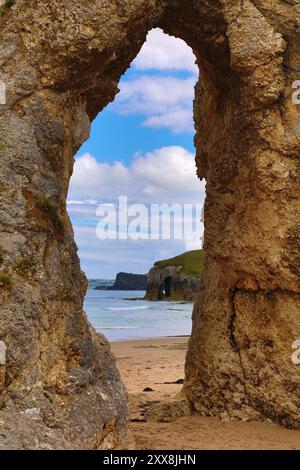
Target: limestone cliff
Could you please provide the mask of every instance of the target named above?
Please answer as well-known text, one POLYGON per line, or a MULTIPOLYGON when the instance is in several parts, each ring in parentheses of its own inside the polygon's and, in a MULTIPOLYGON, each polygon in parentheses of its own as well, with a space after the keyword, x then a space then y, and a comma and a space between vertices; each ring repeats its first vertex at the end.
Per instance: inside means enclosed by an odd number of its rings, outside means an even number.
POLYGON ((300 337, 300 172, 299 168, 300 138, 299 128, 300 108, 292 99, 293 83, 299 79, 300 37, 300 11, 298 2, 277 0, 189 0, 119 0, 84 2, 80 0, 18 0, 0 3, 0 81, 6 85, 6 100, 0 99, 0 338, 5 357, 0 373, 0 448, 51 448, 58 447, 107 448, 127 446, 127 397, 105 338, 97 338, 89 326, 82 308, 86 287, 85 277, 81 271, 72 229, 66 210, 66 198, 75 154, 89 134, 91 120, 115 97, 119 80, 139 51, 150 28, 157 27, 184 40, 193 48, 201 73, 194 104, 197 175, 206 179, 205 228, 206 265, 193 318, 193 329, 187 354, 185 393, 195 409, 202 413, 233 418, 268 418, 288 426, 300 427, 300 368, 291 361, 292 342, 300 337))
POLYGON ((204 253, 201 249, 196 251, 188 252, 173 258, 155 263, 153 268, 148 272, 148 278, 147 289, 145 299, 150 300, 176 300, 195 301, 199 294, 201 278, 204 268, 204 253))

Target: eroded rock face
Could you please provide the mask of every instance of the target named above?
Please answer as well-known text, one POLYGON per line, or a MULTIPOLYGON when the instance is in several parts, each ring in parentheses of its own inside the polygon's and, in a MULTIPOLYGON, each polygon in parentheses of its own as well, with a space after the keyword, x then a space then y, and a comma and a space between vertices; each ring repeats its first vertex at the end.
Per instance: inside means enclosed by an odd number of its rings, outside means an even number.
POLYGON ((200 288, 201 279, 191 276, 190 276, 181 271, 181 266, 169 266, 162 268, 155 266, 149 270, 148 277, 147 290, 145 295, 145 299, 154 301, 161 300, 172 300, 195 301, 198 296, 200 288))
POLYGON ((11 8, 4 7, 1 15, 0 78, 7 85, 7 101, 0 109, 0 263, 0 340, 6 344, 6 364, 0 366, 5 385, 0 387, 1 402, 7 405, 1 412, 1 447, 46 448, 107 448, 128 446, 126 394, 107 343, 90 329, 82 309, 86 285, 80 266, 65 203, 74 155, 89 133, 90 122, 103 107, 114 99, 120 77, 137 54, 151 28, 159 25, 167 33, 181 37, 194 49, 202 74, 196 89, 195 112, 198 175, 207 179, 207 196, 205 214, 207 265, 199 300, 194 311, 194 325, 187 358, 185 393, 197 410, 217 415, 268 417, 287 425, 300 427, 300 368, 291 363, 291 342, 300 337, 299 228, 299 129, 300 107, 291 102, 292 82, 300 77, 299 4, 277 0, 216 0, 212 2, 168 0, 118 0, 86 2, 79 0, 17 0, 11 8), (11 424, 16 422, 20 422, 15 441, 11 424))

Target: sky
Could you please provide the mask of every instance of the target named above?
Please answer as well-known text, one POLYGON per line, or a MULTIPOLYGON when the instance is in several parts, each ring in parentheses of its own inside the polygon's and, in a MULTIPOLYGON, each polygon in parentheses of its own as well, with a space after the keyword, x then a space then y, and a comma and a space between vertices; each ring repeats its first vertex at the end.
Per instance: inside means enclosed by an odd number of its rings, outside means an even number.
POLYGON ((194 136, 193 111, 194 87, 199 73, 192 50, 182 40, 166 35, 159 29, 154 29, 148 34, 146 43, 119 83, 120 92, 113 103, 106 107, 92 123, 90 137, 83 145, 75 157, 75 163, 68 196, 68 210, 73 226, 82 268, 89 278, 100 278, 113 279, 118 272, 147 273, 155 261, 174 256, 190 249, 201 248, 201 235, 203 231, 201 212, 205 195, 205 183, 197 179, 194 159, 195 151, 193 141, 194 136), (161 205, 160 226, 155 225, 152 215, 157 204, 161 205), (167 228, 169 206, 173 204, 172 221, 169 237, 167 228), (127 206, 125 219, 120 207, 119 196, 127 206), (189 235, 188 227, 192 232, 197 223, 197 237, 189 235), (181 224, 184 228, 181 234, 178 230, 181 224))

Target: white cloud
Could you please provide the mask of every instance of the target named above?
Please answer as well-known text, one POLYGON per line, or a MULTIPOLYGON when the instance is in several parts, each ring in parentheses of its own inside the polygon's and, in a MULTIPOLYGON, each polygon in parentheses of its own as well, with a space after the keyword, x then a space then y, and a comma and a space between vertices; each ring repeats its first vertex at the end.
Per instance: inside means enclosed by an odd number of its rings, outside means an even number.
MULTIPOLYGON (((187 246, 184 241, 174 240, 159 240, 155 241, 133 240, 99 240, 96 236, 96 232, 95 227, 87 227, 75 225, 74 229, 76 241, 79 247, 79 254, 82 268, 90 278, 114 278, 117 272, 122 271, 140 273, 146 273, 153 265, 155 261, 168 258, 179 254, 187 250, 187 246)), ((199 244, 193 245, 192 249, 201 247, 200 241, 199 244)))
POLYGON ((120 83, 120 94, 117 96, 116 105, 123 107, 119 110, 125 113, 138 112, 147 114, 162 113, 168 108, 176 106, 187 106, 187 102, 190 107, 194 97, 194 91, 195 79, 192 77, 182 79, 170 76, 161 77, 155 76, 140 75, 138 78, 126 81, 126 79, 120 83))
MULTIPOLYGON (((204 183, 197 179, 194 159, 194 155, 182 147, 171 146, 157 149, 151 152, 137 154, 129 166, 121 162, 100 163, 91 155, 87 153, 76 159, 70 187, 68 208, 74 227, 75 235, 83 268, 90 277, 108 277, 113 278, 118 270, 146 273, 156 260, 173 256, 188 249, 200 247, 201 243, 190 241, 187 245, 185 240, 99 240, 96 235, 96 227, 100 217, 95 216, 98 203, 115 203, 119 195, 127 195, 130 202, 149 203, 184 203, 203 204, 205 192, 204 183)), ((125 115, 140 115, 143 126, 168 129, 175 133, 194 132, 192 103, 194 98, 194 86, 199 72, 192 51, 182 40, 167 36, 157 28, 148 34, 147 41, 132 65, 133 74, 120 82, 120 93, 110 108, 115 112, 125 115)))
POLYGON ((154 29, 148 35, 147 40, 131 67, 135 74, 130 74, 128 78, 120 81, 120 92, 111 108, 116 112, 123 115, 138 115, 142 117, 142 125, 154 128, 166 128, 175 133, 194 132, 193 115, 194 88, 198 75, 198 69, 195 63, 195 58, 191 49, 184 41, 165 35, 161 29, 154 29), (150 74, 144 73, 150 69, 155 72, 150 74), (167 75, 161 73, 163 70, 167 75))
POLYGON ((183 109, 176 109, 169 112, 166 112, 160 115, 154 115, 148 118, 143 122, 143 126, 155 128, 167 128, 171 130, 175 133, 182 133, 194 130, 193 116, 191 110, 182 108, 183 109))
POLYGON ((137 114, 144 116, 144 120, 141 124, 148 127, 161 127, 170 129, 173 133, 188 132, 194 132, 193 115, 193 110, 194 88, 196 81, 196 77, 180 78, 169 76, 165 77, 141 75, 137 78, 129 80, 125 80, 120 83, 120 93, 112 107, 117 112, 124 115, 137 114))
MULTIPOLYGON (((118 212, 117 200, 119 195, 127 195, 130 203, 143 203, 147 206, 151 203, 164 203, 171 204, 178 203, 203 204, 205 192, 204 183, 197 180, 194 159, 194 155, 183 148, 174 146, 161 148, 144 154, 137 154, 131 164, 127 166, 123 163, 117 162, 111 164, 98 162, 94 157, 86 153, 76 160, 70 188, 68 210, 74 226, 75 236, 79 249, 79 253, 83 268, 90 277, 114 277, 117 271, 141 272, 147 272, 155 260, 166 258, 187 250, 201 247, 201 240, 195 242, 186 240, 161 240, 134 240, 130 239, 99 240, 96 235, 96 228, 101 218, 96 214, 98 203, 105 203, 114 204, 118 212)), ((142 217, 142 232, 148 231, 148 218, 142 217)), ((185 214, 185 220, 194 220, 195 212, 191 214, 185 214)), ((124 232, 124 227, 119 227, 120 232, 124 232)))
POLYGON ((73 175, 71 181, 68 199, 76 202, 77 212, 80 206, 78 202, 82 201, 89 202, 93 199, 99 202, 115 202, 120 195, 127 195, 130 201, 148 203, 176 202, 181 203, 201 203, 204 198, 204 183, 199 181, 196 174, 194 155, 183 148, 178 146, 162 147, 146 154, 136 154, 131 164, 127 166, 122 162, 106 163, 99 163, 91 154, 85 154, 79 157, 75 162, 73 175))
POLYGON ((165 70, 182 70, 191 72, 197 74, 199 69, 195 63, 195 57, 192 50, 183 40, 169 36, 160 29, 157 28, 150 31, 147 37, 147 41, 142 48, 139 54, 132 64, 135 69, 142 70, 150 69, 165 70))

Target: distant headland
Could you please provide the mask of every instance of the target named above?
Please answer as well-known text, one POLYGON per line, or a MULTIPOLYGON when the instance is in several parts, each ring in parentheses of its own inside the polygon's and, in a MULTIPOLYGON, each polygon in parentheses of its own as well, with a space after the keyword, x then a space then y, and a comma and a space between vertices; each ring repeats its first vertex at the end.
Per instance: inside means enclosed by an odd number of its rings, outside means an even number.
POLYGON ((118 273, 115 280, 99 279, 93 279, 89 280, 89 288, 96 290, 142 291, 146 291, 145 300, 175 300, 192 301, 196 300, 197 295, 204 267, 205 255, 203 250, 196 250, 187 252, 172 258, 156 262, 150 270, 148 274, 138 274, 122 272, 118 273))
POLYGON ((205 255, 204 250, 196 250, 187 252, 173 258, 156 262, 153 267, 149 272, 148 277, 147 289, 145 297, 146 300, 174 300, 195 301, 200 287, 201 277, 204 269, 205 255))
POLYGON ((109 290, 132 291, 146 291, 147 287, 147 274, 138 274, 121 272, 117 274, 117 275, 115 280, 89 280, 89 287, 95 290, 109 290))

